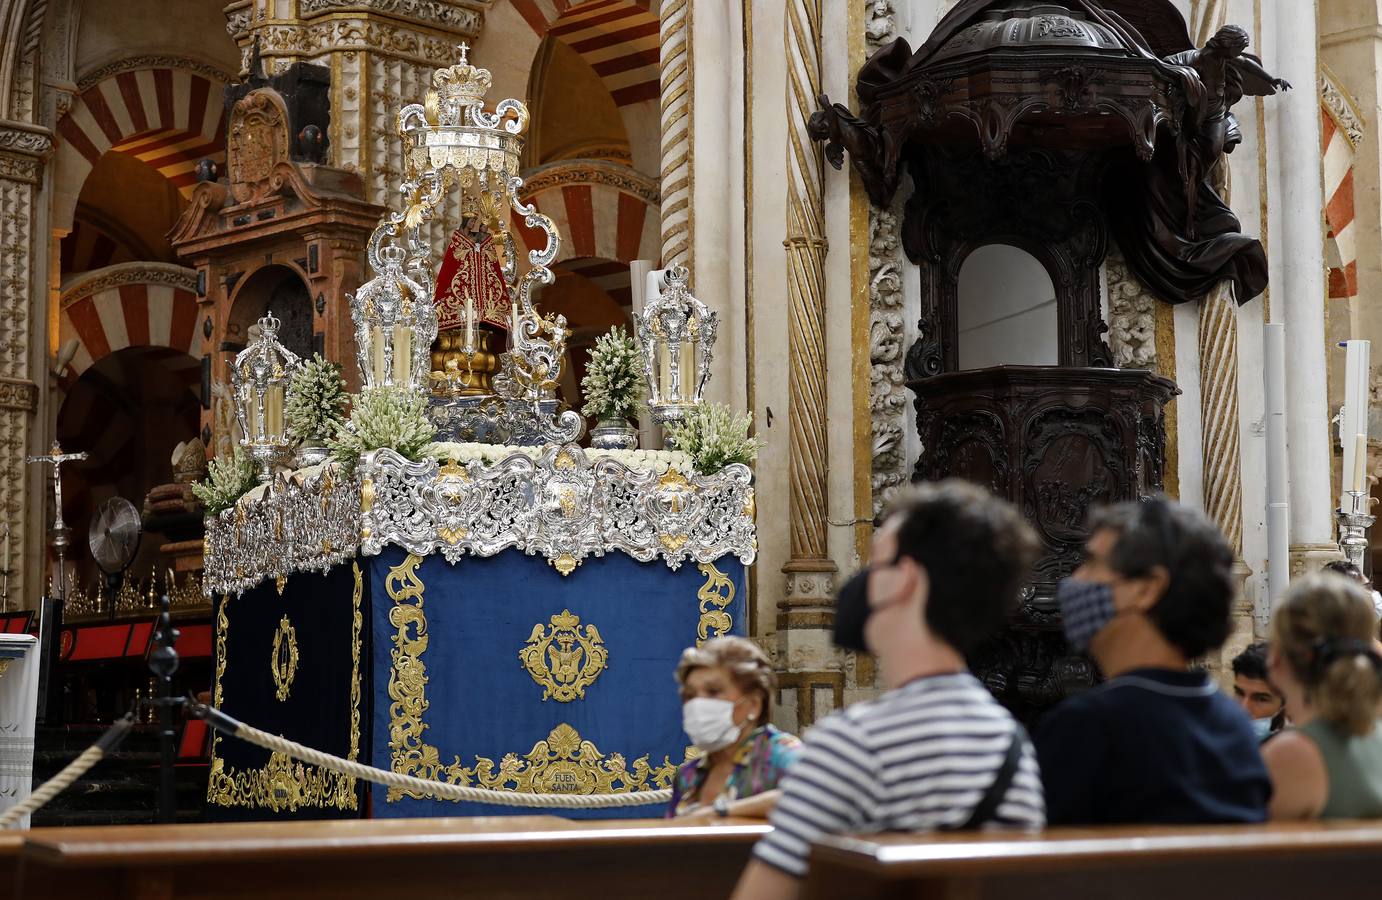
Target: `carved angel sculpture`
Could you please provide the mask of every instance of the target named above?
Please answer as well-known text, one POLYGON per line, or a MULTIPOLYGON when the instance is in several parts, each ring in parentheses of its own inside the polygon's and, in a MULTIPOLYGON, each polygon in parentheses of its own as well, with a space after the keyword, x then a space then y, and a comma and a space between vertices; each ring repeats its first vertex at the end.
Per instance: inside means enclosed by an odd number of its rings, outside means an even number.
POLYGON ((1232 108, 1244 95, 1265 96, 1291 88, 1288 82, 1268 74, 1257 58, 1246 53, 1248 34, 1242 28, 1228 24, 1200 48, 1177 53, 1163 60, 1170 66, 1195 75, 1187 95, 1189 104, 1179 137, 1163 135, 1151 162, 1126 162, 1110 175, 1110 217, 1126 259, 1142 281, 1165 301, 1176 302, 1200 300, 1221 281, 1232 281, 1239 303, 1253 299, 1265 289, 1268 281, 1266 255, 1259 241, 1242 233, 1241 224, 1215 186, 1216 165, 1242 141, 1232 108))

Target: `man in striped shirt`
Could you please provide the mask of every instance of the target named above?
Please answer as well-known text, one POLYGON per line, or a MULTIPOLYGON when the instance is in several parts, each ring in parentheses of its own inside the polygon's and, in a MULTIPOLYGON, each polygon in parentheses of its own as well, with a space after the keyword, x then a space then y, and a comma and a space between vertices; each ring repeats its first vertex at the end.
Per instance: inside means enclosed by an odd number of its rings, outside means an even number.
POLYGON ((965 653, 999 629, 1014 606, 1037 545, 1034 535, 1013 507, 971 484, 951 481, 920 487, 892 511, 873 539, 869 566, 841 589, 836 612, 836 642, 846 649, 866 649, 876 655, 885 692, 875 701, 860 703, 825 718, 805 734, 805 750, 783 785, 783 794, 770 820, 775 829, 757 845, 734 896, 742 900, 798 897, 813 840, 825 834, 887 831, 920 831, 987 826, 1040 828, 1046 819, 1040 777, 1032 747, 1010 715, 966 669, 965 653))

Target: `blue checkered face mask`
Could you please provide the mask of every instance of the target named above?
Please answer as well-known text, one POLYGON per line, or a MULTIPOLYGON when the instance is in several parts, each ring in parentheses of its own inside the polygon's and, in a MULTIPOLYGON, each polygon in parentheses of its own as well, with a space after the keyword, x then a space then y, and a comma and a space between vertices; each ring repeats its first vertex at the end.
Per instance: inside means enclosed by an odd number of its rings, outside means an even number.
POLYGON ((1087 652, 1093 637, 1109 623, 1116 615, 1111 584, 1066 578, 1058 586, 1056 598, 1061 613, 1064 635, 1070 648, 1079 654, 1087 652))

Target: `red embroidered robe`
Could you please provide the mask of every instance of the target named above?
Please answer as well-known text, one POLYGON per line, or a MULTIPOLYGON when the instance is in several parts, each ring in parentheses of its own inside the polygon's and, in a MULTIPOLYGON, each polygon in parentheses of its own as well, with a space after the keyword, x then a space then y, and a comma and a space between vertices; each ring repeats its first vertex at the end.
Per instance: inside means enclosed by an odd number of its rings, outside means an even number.
POLYGON ((438 276, 434 299, 439 332, 462 328, 467 296, 473 297, 475 324, 486 323, 506 332, 510 326, 511 301, 501 269, 493 251, 493 238, 487 235, 477 244, 460 228, 451 236, 438 276))

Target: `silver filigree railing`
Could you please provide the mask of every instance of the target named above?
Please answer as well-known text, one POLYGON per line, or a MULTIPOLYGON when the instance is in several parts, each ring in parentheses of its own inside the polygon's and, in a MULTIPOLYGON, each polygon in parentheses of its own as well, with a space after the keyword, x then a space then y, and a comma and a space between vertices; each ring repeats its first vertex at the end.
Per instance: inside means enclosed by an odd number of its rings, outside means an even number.
POLYGON ((536 458, 517 452, 494 462, 410 461, 390 449, 364 454, 353 477, 344 479, 335 465, 282 478, 207 522, 204 587, 207 595, 240 593, 267 579, 285 579, 296 571, 321 571, 358 553, 375 556, 391 543, 419 556, 439 553, 453 564, 466 555, 491 556, 511 548, 543 557, 565 576, 587 559, 618 551, 644 562, 660 559, 673 571, 689 560, 705 564, 730 554, 749 566, 757 556, 752 472, 744 465, 733 464, 713 475, 688 475, 671 466, 664 472, 631 468, 616 459, 591 457, 575 445, 550 445, 536 458))
POLYGON ((544 557, 565 575, 587 558, 619 550, 640 561, 661 559, 674 570, 687 560, 710 562, 729 553, 750 565, 757 554, 752 476, 747 466, 734 464, 711 476, 685 475, 673 467, 662 473, 632 469, 613 459, 591 460, 579 446, 548 445, 537 460, 517 453, 488 466, 476 459, 463 466, 431 459, 411 463, 389 449, 374 452, 362 460, 362 551, 372 556, 391 542, 421 556, 438 551, 451 563, 466 555, 491 556, 511 547, 544 557))
POLYGON ((338 465, 329 463, 309 469, 277 474, 270 482, 242 497, 236 506, 205 520, 203 593, 209 598, 217 594, 232 595, 248 590, 266 579, 279 581, 280 589, 291 574, 308 571, 323 572, 357 554, 359 546, 360 494, 358 478, 345 476, 338 465))

